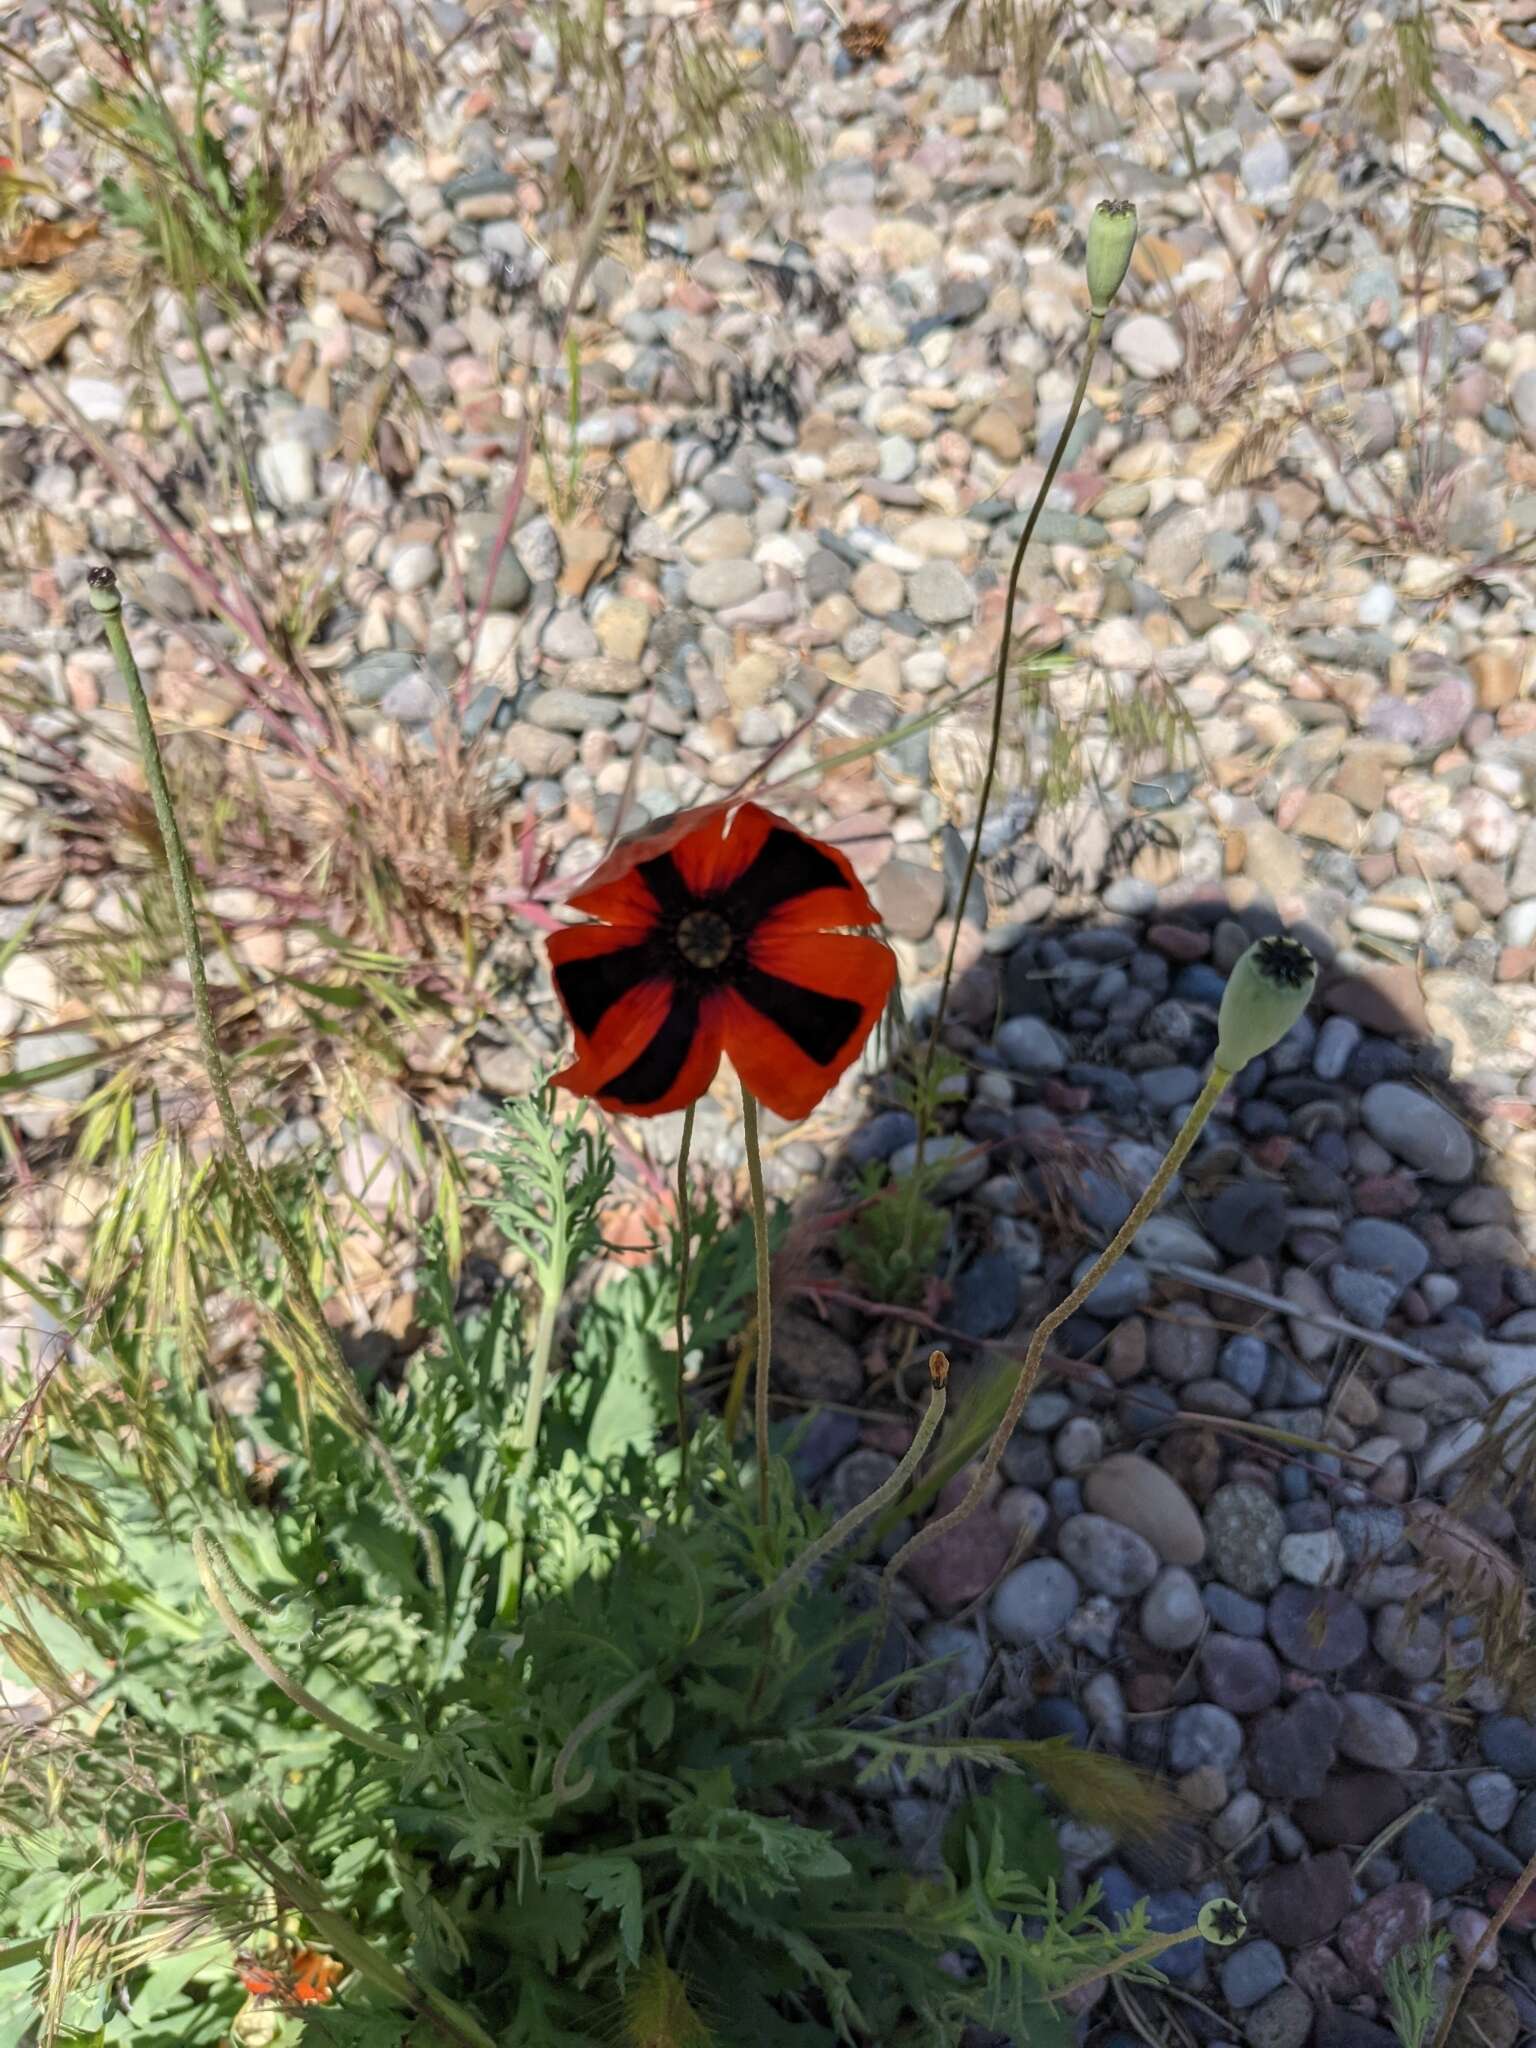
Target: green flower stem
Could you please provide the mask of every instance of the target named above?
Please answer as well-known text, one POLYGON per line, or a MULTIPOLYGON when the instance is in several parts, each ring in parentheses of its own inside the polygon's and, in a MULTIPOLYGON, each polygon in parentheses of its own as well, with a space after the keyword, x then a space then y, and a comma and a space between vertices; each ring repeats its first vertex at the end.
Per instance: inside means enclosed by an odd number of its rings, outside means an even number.
POLYGON ((201 1528, 195 1530, 192 1541, 193 1556, 204 1591, 225 1629, 258 1670, 298 1708, 349 1741, 394 1763, 405 1764, 412 1762, 412 1752, 356 1724, 318 1699, 274 1660, 236 1612, 225 1586, 226 1577, 243 1586, 218 1541, 201 1528))
POLYGON ((754 1405, 759 1517, 766 1534, 770 1518, 769 1396, 772 1344, 770 1259, 767 1214, 761 1161, 757 1104, 751 1092, 742 1086, 745 1143, 753 1209, 756 1262, 756 1360, 754 1384, 754 1405))
POLYGON ((690 1103, 685 1112, 677 1168, 678 1285, 676 1313, 676 1421, 680 1461, 677 1499, 679 1520, 684 1512, 688 1494, 689 1472, 689 1425, 685 1392, 686 1336, 691 1244, 691 1224, 689 1206, 688 1166, 695 1119, 696 1103, 690 1103))
POLYGON ((1466 1958, 1447 1999, 1431 2048, 1447 2048, 1453 2026, 1462 2002, 1480 1963, 1496 1945, 1501 1932, 1536 1880, 1536 1855, 1533 1855, 1511 1886, 1505 1899, 1491 1919, 1473 1950, 1466 1958))
POLYGON ((243 1138, 215 1028, 196 913, 191 865, 173 806, 146 694, 123 624, 120 593, 112 569, 98 566, 88 573, 91 607, 102 617, 108 642, 130 701, 157 826, 167 864, 190 980, 201 1051, 230 1159, 242 1191, 277 1246, 337 1399, 372 1453, 402 1513, 424 1548, 429 1582, 440 1593, 444 1583, 441 1551, 436 1536, 414 1506, 394 1459, 375 1428, 317 1296, 305 1258, 264 1177, 255 1168, 243 1138))
POLYGON ((227 410, 214 368, 205 346, 195 303, 183 299, 187 320, 213 412, 235 466, 242 499, 249 519, 253 538, 260 539, 259 515, 243 439, 236 430, 227 410))
POLYGON ((1086 1968, 1064 1982, 1052 1986, 1043 1993, 1048 2002, 1055 2004, 1087 1985, 1156 1961, 1157 1957, 1187 1941, 1204 1939, 1198 1926, 1192 1925, 1182 1930, 1150 1936, 1146 1941, 1100 1965, 1086 1968))
POLYGON ((1214 1067, 1152 1179, 1122 1226, 1071 1293, 1042 1319, 1034 1333, 1012 1393, 962 1502, 912 1536, 891 1559, 882 1578, 887 1598, 898 1573, 921 1551, 967 1519, 980 1503, 1038 1377, 1048 1340, 1075 1313, 1130 1245, 1144 1222, 1154 1213, 1167 1186, 1193 1146, 1232 1075, 1220 1067, 1214 1067))
MULTIPOLYGON (((912 1187, 920 1186, 925 1144, 929 1134, 932 1068, 941 1040, 952 987, 963 915, 979 864, 981 842, 997 771, 1007 696, 1008 669, 1017 592, 1026 552, 1080 414, 1105 313, 1093 312, 1090 317, 1082 363, 1069 410, 1051 454, 1014 553, 1007 587, 992 707, 988 751, 963 878, 957 898, 936 1010, 926 1048, 923 1086, 918 1092, 917 1164, 912 1175, 912 1187)), ((902 1242, 909 1254, 917 1210, 915 1200, 909 1209, 902 1242)))
POLYGON ((935 1352, 930 1363, 931 1391, 928 1407, 904 1457, 887 1480, 856 1504, 809 1546, 771 1583, 753 1596, 731 1618, 733 1626, 742 1624, 793 1592, 821 1559, 839 1550, 875 1513, 896 1502, 920 1464, 941 1423, 947 1403, 946 1382, 950 1363, 943 1353, 935 1352))
POLYGON ((512 1443, 519 1457, 512 1481, 511 1532, 501 1562, 497 1615, 504 1624, 514 1622, 520 1605, 526 1545, 528 1504, 550 1372, 556 1329, 568 1271, 569 1221, 563 1186, 551 1187, 554 1206, 548 1227, 549 1263, 539 1271, 540 1309, 531 1353, 526 1404, 512 1443))

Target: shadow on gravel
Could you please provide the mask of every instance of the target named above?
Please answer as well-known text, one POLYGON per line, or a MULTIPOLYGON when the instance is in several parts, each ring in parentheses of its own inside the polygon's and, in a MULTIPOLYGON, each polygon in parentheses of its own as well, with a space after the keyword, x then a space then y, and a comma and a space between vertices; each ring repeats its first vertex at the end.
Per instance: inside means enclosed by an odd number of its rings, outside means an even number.
MULTIPOLYGON (((1433 1037, 1414 968, 1340 964, 1327 934, 1297 923, 1324 966, 1310 1016, 1237 1079, 1158 1215, 1059 1338, 987 1505, 916 1561, 897 1608, 909 1658, 951 1657, 952 1697, 974 1692, 971 1726, 991 1734, 1054 1735, 1128 1756, 1171 1779, 1187 1817, 1153 1842, 1124 1844, 1073 1822, 1061 1830, 1070 1893, 1096 1880, 1111 1912, 1150 1895, 1153 1925, 1182 1927, 1208 1895, 1242 1899, 1252 1932, 1241 1948, 1173 1950, 1166 1996, 1112 1986, 1085 2021, 1090 2048, 1245 2040, 1260 2048, 1390 2048, 1382 1971, 1403 1945, 1442 1921, 1464 1951, 1536 1845, 1536 1726, 1517 1715, 1530 1516, 1523 1492, 1463 1484, 1490 1455, 1490 1401, 1536 1386, 1536 1283, 1525 1245, 1536 1203, 1529 1131, 1536 1104, 1498 1072, 1452 1074, 1452 1046, 1433 1037)), ((836 1512, 890 1473, 923 1401, 930 1346, 952 1353, 952 1429, 995 1374, 1015 1371, 1034 1324, 1130 1210, 1207 1071, 1225 973, 1252 939, 1282 928, 1274 912, 1207 884, 1133 914, 1041 923, 989 937, 957 987, 949 1038, 968 1074, 940 1119, 942 1245, 917 1299, 900 1311, 873 1303, 845 1251, 861 1229, 857 1192, 912 1172, 915 1129, 889 1078, 797 1217, 779 1264, 775 1389, 803 1415, 796 1457, 804 1482, 836 1512)), ((1510 1929, 1464 2012, 1465 2042, 1536 2037, 1536 1964, 1527 1933, 1510 1929)), ((945 1803, 916 1785, 892 1809, 916 1863, 936 1854, 945 1803)), ((1468 971, 1465 1000, 1492 1015, 1500 994, 1468 971)))

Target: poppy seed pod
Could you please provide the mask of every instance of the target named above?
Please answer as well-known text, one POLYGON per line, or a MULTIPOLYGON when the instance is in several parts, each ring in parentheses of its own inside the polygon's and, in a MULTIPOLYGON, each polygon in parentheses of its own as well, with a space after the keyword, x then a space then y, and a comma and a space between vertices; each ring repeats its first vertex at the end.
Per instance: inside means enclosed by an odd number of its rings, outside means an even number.
POLYGON ((1135 205, 1127 200, 1101 201, 1096 207, 1087 231, 1086 270, 1092 313, 1102 317, 1117 294, 1128 270, 1138 231, 1138 219, 1135 205))
POLYGON ((1302 1016, 1315 986, 1318 966, 1308 948, 1293 938, 1277 934, 1256 942, 1240 957, 1227 983, 1220 1006, 1215 1066, 1232 1075, 1276 1045, 1302 1016))

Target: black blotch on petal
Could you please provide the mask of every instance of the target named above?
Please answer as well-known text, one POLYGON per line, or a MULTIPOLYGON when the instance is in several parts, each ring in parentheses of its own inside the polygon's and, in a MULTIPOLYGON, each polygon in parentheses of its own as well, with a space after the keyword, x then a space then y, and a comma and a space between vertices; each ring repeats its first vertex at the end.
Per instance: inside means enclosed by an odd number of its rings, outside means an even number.
POLYGON ((697 900, 684 880, 670 851, 640 863, 636 871, 656 901, 664 918, 681 916, 694 907, 697 900))
POLYGON ((845 873, 824 849, 786 829, 774 827, 745 873, 724 892, 726 905, 740 929, 747 929, 790 900, 817 890, 847 887, 845 873))
POLYGON ((675 1085, 690 1052, 699 1025, 700 1001, 697 991, 684 986, 675 990, 671 1005, 652 1039, 633 1063, 599 1090, 603 1097, 625 1105, 641 1107, 659 1100, 675 1085))
POLYGON ((860 1005, 852 1000, 817 992, 744 963, 733 978, 735 987, 747 1003, 785 1034, 807 1058, 819 1065, 827 1065, 839 1055, 863 1017, 860 1005))
POLYGON ((577 1031, 590 1038, 613 1005, 630 995, 659 969, 655 951, 649 943, 567 961, 553 969, 555 983, 577 1031))

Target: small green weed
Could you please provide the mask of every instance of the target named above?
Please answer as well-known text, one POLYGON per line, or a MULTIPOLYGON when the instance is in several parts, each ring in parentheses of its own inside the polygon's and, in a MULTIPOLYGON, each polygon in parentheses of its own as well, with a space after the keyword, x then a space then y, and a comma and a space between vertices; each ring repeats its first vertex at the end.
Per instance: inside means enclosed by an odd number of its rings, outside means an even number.
MULTIPOLYGON (((869 1299, 903 1307, 917 1302, 936 1275, 949 1228, 948 1214, 932 1199, 952 1163, 925 1160, 896 1182, 889 1179, 887 1169, 877 1162, 861 1170, 851 1190, 851 1214, 839 1231, 838 1247, 843 1260, 869 1299)), ((942 1048, 931 1059, 910 1061, 895 1079, 893 1091, 897 1104, 911 1112, 920 1130, 932 1128, 958 1077, 964 1074, 964 1061, 942 1048)))
POLYGON ((1441 2010, 1436 1977, 1439 1965, 1451 1946, 1448 1934, 1439 1928, 1405 1946, 1388 1964, 1382 1980, 1391 2022, 1403 2048, 1426 2048, 1441 2010))
POLYGON ((252 258, 283 210, 283 185, 275 163, 257 162, 237 170, 215 119, 213 99, 234 94, 225 69, 223 24, 213 0, 198 0, 190 31, 178 37, 181 60, 192 95, 190 119, 182 126, 157 79, 147 19, 105 0, 90 0, 87 19, 118 60, 126 83, 98 89, 92 112, 99 127, 118 142, 128 159, 121 175, 101 180, 101 201, 115 222, 139 233, 161 277, 189 304, 206 289, 228 304, 260 305, 260 289, 252 258))

